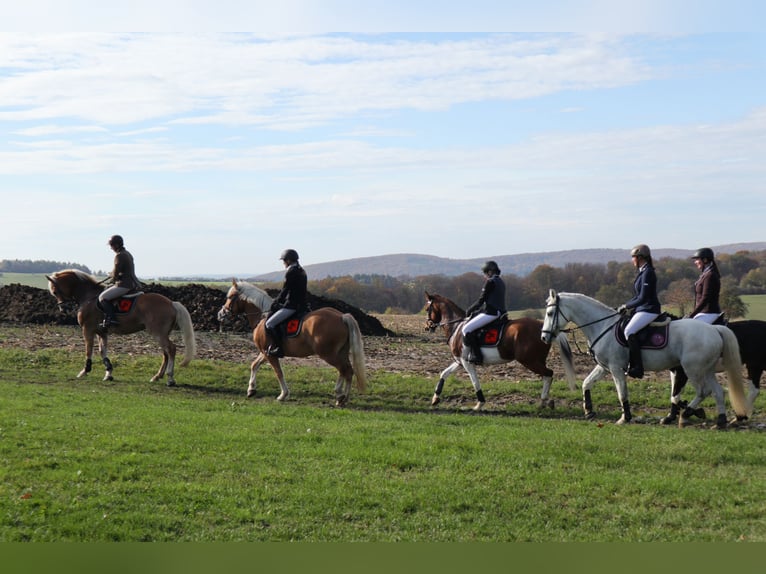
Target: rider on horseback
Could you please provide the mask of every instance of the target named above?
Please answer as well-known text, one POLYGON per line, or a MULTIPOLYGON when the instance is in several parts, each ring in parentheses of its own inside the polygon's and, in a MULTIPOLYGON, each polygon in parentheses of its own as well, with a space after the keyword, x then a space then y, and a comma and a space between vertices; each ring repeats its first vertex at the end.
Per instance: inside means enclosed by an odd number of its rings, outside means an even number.
POLYGON ((114 235, 108 240, 108 244, 116 254, 114 261, 114 268, 108 279, 112 285, 99 294, 98 302, 105 315, 100 327, 107 328, 118 323, 115 317, 115 309, 112 301, 132 291, 140 288, 140 283, 135 274, 134 261, 132 255, 125 249, 123 238, 119 235, 114 235))
POLYGON ((637 337, 637 333, 658 317, 661 311, 661 306, 657 294, 657 280, 649 247, 643 243, 634 247, 631 251, 633 265, 639 270, 634 282, 634 297, 617 309, 620 313, 624 313, 628 310, 635 309, 634 313, 625 327, 624 332, 629 348, 629 366, 626 374, 634 378, 643 378, 644 372, 641 351, 641 345, 637 337))
POLYGON ((266 333, 270 337, 272 342, 267 351, 270 356, 283 357, 284 353, 282 348, 281 333, 277 327, 300 309, 305 307, 307 300, 307 276, 305 270, 300 266, 298 253, 292 249, 287 249, 279 256, 287 269, 283 286, 279 294, 272 304, 268 318, 265 324, 266 333))
POLYGON ((692 257, 695 264, 701 273, 695 284, 695 305, 689 316, 695 319, 699 319, 711 324, 715 323, 721 317, 721 310, 719 300, 721 284, 720 272, 714 259, 714 254, 711 248, 701 248, 696 251, 692 257))
POLYGON ((486 278, 481 294, 478 300, 466 310, 469 316, 478 311, 462 328, 464 347, 469 349, 467 360, 475 364, 481 364, 483 360, 481 349, 481 343, 476 335, 476 331, 506 313, 505 300, 506 291, 504 282, 500 277, 500 269, 495 261, 487 261, 481 269, 486 278))

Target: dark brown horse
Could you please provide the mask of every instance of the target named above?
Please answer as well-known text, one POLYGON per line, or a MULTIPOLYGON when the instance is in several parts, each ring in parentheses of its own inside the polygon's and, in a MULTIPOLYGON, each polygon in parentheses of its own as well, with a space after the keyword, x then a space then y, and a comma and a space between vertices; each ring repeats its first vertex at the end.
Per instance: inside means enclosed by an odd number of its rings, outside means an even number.
POLYGON ((139 294, 125 300, 127 311, 118 314, 118 325, 103 329, 100 325, 104 313, 97 307, 98 296, 105 288, 92 276, 79 270, 67 269, 47 276, 50 291, 56 298, 61 310, 72 304, 77 307, 77 319, 82 329, 86 350, 86 364, 77 376, 81 378, 91 371, 94 339, 98 335, 101 359, 106 369, 104 380, 113 380, 113 366, 107 355, 108 334, 129 334, 145 330, 157 339, 163 352, 163 361, 159 370, 150 382, 155 382, 167 374, 167 386, 175 386, 174 369, 176 346, 168 337, 173 329, 181 329, 184 346, 184 358, 181 366, 187 365, 196 354, 196 341, 190 314, 181 303, 172 301, 163 295, 152 293, 139 294))
MULTIPOLYGON (((542 321, 530 318, 521 318, 508 321, 497 345, 483 346, 484 365, 503 364, 515 360, 533 372, 541 376, 543 380, 543 388, 541 396, 541 407, 553 407, 553 401, 548 398, 554 372, 546 364, 551 344, 541 341, 542 321)), ((426 330, 434 331, 437 327, 441 327, 447 337, 454 362, 442 372, 432 398, 432 405, 437 405, 440 401, 440 397, 446 378, 462 366, 469 375, 477 397, 477 403, 473 409, 479 411, 485 404, 485 398, 474 365, 463 358, 463 340, 461 328, 466 319, 465 311, 449 299, 440 295, 425 292, 427 321, 426 330)), ((562 334, 557 339, 570 390, 576 390, 576 376, 571 357, 571 351, 566 336, 562 334)))
MULTIPOLYGON (((360 393, 366 391, 366 370, 362 336, 357 322, 351 314, 343 313, 332 307, 325 307, 310 312, 303 317, 300 331, 294 336, 286 336, 283 341, 284 355, 290 357, 305 357, 316 355, 338 370, 339 374, 335 387, 336 406, 344 406, 349 398, 353 378, 360 393)), ((218 313, 218 320, 225 323, 231 315, 245 314, 253 331, 253 340, 259 353, 251 365, 251 371, 247 394, 248 399, 256 394, 256 373, 263 362, 267 360, 274 370, 280 383, 281 392, 276 400, 283 401, 289 397, 289 390, 278 358, 268 355, 266 351, 270 343, 265 331, 265 320, 262 310, 271 308, 272 299, 265 291, 247 282, 233 280, 225 302, 218 313)))

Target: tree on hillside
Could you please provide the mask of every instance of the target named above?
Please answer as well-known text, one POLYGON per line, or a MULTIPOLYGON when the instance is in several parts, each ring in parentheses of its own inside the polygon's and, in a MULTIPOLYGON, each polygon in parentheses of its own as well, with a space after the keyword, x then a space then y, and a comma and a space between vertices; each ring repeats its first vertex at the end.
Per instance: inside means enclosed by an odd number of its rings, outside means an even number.
POLYGON ((61 262, 45 260, 16 260, 0 260, 0 272, 17 273, 51 273, 65 269, 77 269, 90 274, 91 272, 88 267, 77 263, 67 262, 61 262))

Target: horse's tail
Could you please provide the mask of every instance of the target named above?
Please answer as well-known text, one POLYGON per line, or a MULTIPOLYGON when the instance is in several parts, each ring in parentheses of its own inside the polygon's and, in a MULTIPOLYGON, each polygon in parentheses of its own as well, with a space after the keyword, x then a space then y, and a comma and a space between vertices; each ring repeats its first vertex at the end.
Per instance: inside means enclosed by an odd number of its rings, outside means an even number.
POLYGON ((565 333, 561 332, 556 337, 559 347, 559 351, 564 367, 566 377, 569 388, 572 392, 577 389, 577 380, 576 373, 573 362, 572 352, 565 333))
POLYGON ((722 360, 724 369, 727 375, 730 400, 735 413, 739 416, 747 417, 751 415, 753 410, 749 400, 746 398, 744 378, 742 374, 742 366, 738 342, 734 333, 728 327, 717 325, 716 328, 724 343, 722 360))
POLYGON ((349 340, 351 364, 355 375, 357 391, 364 392, 367 390, 367 382, 365 358, 362 335, 357 322, 352 314, 346 313, 343 316, 343 321, 347 326, 349 330, 349 340))
POLYGON ((196 340, 192 320, 188 310, 180 302, 174 301, 172 303, 176 311, 176 324, 181 332, 184 345, 184 357, 181 366, 187 366, 196 354, 196 340))

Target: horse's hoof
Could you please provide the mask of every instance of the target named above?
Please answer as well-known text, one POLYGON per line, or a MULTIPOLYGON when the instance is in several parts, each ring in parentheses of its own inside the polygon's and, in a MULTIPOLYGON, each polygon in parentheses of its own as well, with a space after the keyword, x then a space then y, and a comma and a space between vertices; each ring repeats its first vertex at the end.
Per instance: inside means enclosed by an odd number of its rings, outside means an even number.
POLYGON ((159 379, 159 377, 158 376, 154 376, 150 379, 150 383, 154 383, 158 381, 159 379))
POLYGON ((87 376, 87 371, 83 369, 83 370, 78 373, 77 376, 78 379, 85 377, 86 374, 87 376))
POLYGON ((591 411, 592 412, 585 412, 584 415, 585 419, 590 421, 591 420, 595 419, 595 413, 591 411))
POLYGON ((251 389, 247 391, 246 398, 251 398, 255 396, 256 396, 256 391, 255 389, 251 389))
POLYGON ((668 415, 664 417, 662 417, 659 421, 661 425, 669 425, 675 423, 677 419, 677 416, 673 415, 668 415))
POLYGON ((623 415, 617 420, 615 424, 618 425, 622 425, 629 424, 631 421, 632 420, 628 418, 623 415))
POLYGON ((554 410, 555 408, 555 402, 553 399, 549 399, 547 402, 547 408, 554 410))
POLYGON ((431 406, 435 406, 439 404, 440 402, 440 396, 435 394, 432 398, 431 402, 431 406))
POLYGON ((343 407, 347 406, 348 398, 344 396, 339 398, 336 401, 336 407, 343 407))
POLYGON ((112 375, 110 374, 108 374, 103 377, 103 381, 113 381, 114 379, 112 375))
POLYGON ((719 414, 717 418, 715 428, 720 430, 725 429, 727 428, 728 424, 728 422, 725 414, 719 414))
POLYGON ((176 384, 175 380, 170 380, 170 378, 167 382, 167 386, 170 387, 175 387, 176 385, 176 384))
POLYGON ((286 401, 289 395, 285 393, 281 393, 276 399, 278 401, 282 402, 286 401))
POLYGON ((481 411, 483 408, 485 404, 484 402, 477 402, 477 403, 473 408, 474 411, 477 412, 481 411))

